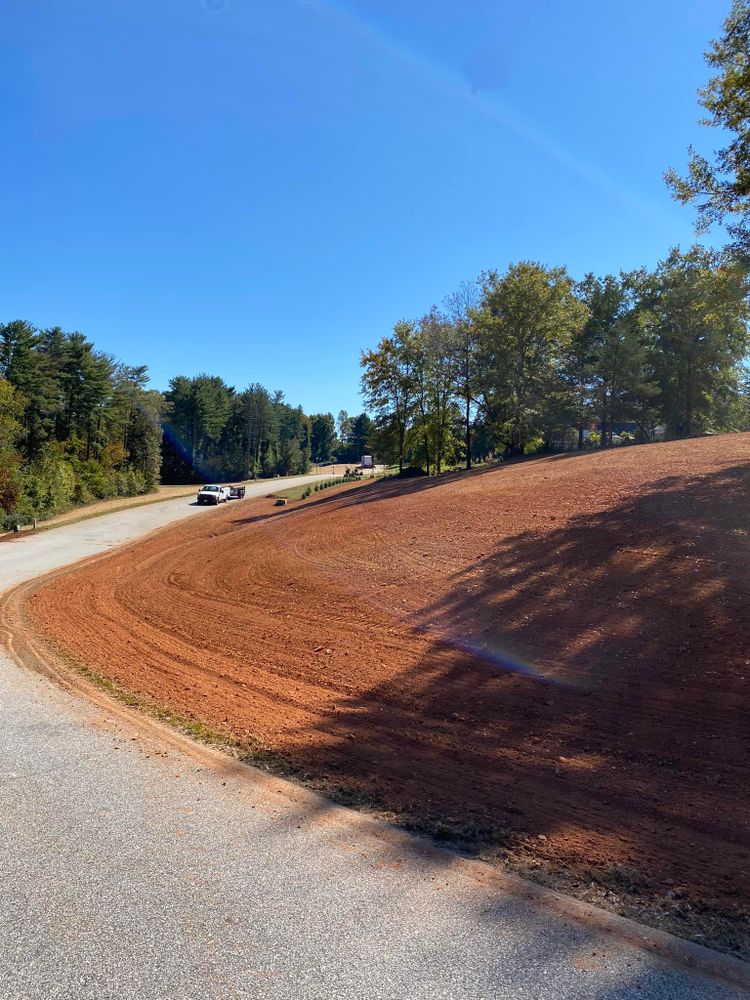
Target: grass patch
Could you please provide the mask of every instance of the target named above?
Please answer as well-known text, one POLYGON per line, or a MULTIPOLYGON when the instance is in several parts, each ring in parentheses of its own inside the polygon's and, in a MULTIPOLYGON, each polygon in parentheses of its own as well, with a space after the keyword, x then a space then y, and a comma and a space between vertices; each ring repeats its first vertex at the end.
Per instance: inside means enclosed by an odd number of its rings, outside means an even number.
POLYGON ((300 485, 268 494, 268 498, 277 499, 298 500, 308 495, 309 484, 302 484, 300 485))
POLYGON ((480 849, 478 855, 481 860, 539 885, 578 899, 600 908, 645 925, 746 961, 750 958, 750 911, 728 911, 712 905, 686 899, 678 892, 659 893, 644 874, 627 866, 618 866, 611 869, 570 870, 533 855, 527 844, 511 844, 505 848, 494 845, 480 849))
POLYGON ((82 507, 80 515, 68 517, 61 515, 55 515, 55 519, 48 521, 38 521, 36 531, 48 531, 59 527, 63 527, 110 514, 114 514, 141 507, 183 498, 195 495, 198 488, 189 488, 183 493, 178 493, 166 497, 150 494, 135 502, 129 503, 124 503, 120 505, 98 510, 87 510, 82 507), (56 520, 59 516, 61 520, 56 520))
POLYGON ((317 481, 300 485, 268 494, 268 498, 294 500, 306 499, 314 493, 322 491, 335 486, 347 484, 354 485, 369 481, 371 477, 366 478, 352 475, 317 481))
POLYGON ((181 715, 155 701, 148 696, 135 693, 123 687, 116 682, 93 670, 71 657, 56 644, 50 644, 54 646, 55 655, 77 674, 118 702, 130 708, 136 709, 201 743, 237 753, 241 747, 240 742, 230 734, 212 728, 199 720, 181 715))

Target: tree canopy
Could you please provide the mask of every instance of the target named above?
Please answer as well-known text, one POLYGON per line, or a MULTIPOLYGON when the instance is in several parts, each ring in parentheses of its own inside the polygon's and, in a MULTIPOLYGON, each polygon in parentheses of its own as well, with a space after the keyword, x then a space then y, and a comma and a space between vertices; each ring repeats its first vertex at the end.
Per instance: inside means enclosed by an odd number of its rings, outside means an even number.
POLYGON ((165 482, 196 482, 209 479, 221 481, 303 473, 308 470, 311 454, 311 420, 300 408, 287 405, 280 391, 272 393, 256 382, 240 392, 217 376, 202 374, 194 377, 177 376, 171 380, 164 395, 165 405, 162 477, 165 482))
POLYGON ((280 391, 271 392, 256 382, 240 392, 215 375, 175 376, 165 394, 149 388, 146 366, 130 366, 99 350, 80 332, 67 333, 58 327, 40 330, 22 319, 0 324, 0 526, 49 516, 88 500, 149 492, 161 481, 181 483, 293 474, 307 471, 314 441, 313 428, 318 428, 319 461, 327 461, 341 444, 335 439, 333 418, 330 414, 309 418, 300 408, 287 405, 280 391))
POLYGON ((130 367, 100 351, 79 332, 67 333, 56 327, 39 331, 26 321, 16 320, 0 325, 0 505, 7 519, 20 520, 45 516, 90 499, 147 492, 159 483, 162 395, 147 389, 146 367, 130 367))
POLYGON ((600 277, 590 274, 577 284, 565 270, 526 261, 482 274, 469 292, 447 298, 445 310, 432 309, 419 320, 396 322, 392 334, 361 356, 363 397, 375 420, 372 437, 381 458, 433 471, 498 453, 509 456, 587 445, 611 446, 615 442, 748 428, 748 375, 742 363, 748 348, 748 285, 746 272, 724 254, 695 247, 684 253, 674 249, 656 268, 600 277))
POLYGON ((702 123, 728 134, 729 142, 710 159, 690 147, 687 175, 681 176, 673 169, 667 171, 666 178, 677 199, 683 203, 696 203, 699 231, 706 231, 713 223, 724 222, 733 241, 733 250, 746 258, 750 258, 750 0, 733 0, 731 11, 725 22, 723 37, 713 41, 705 56, 708 65, 717 72, 699 92, 699 101, 709 114, 702 123))

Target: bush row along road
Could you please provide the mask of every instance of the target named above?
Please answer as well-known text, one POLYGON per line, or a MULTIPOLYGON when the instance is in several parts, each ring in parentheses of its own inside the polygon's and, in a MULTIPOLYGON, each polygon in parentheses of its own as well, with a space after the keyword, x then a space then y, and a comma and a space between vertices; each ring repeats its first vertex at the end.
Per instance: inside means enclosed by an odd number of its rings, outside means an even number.
MULTIPOLYGON (((5 1000, 273 998, 486 998, 516 1000, 625 1000, 632 997, 683 1000, 729 1000, 746 993, 663 960, 594 922, 583 922, 467 862, 436 851, 286 783, 166 738, 152 724, 69 694, 45 678, 20 668, 0 651, 0 991, 5 1000)), ((112 514, 0 545, 0 590, 124 543, 187 516, 211 513, 181 499, 112 514)), ((248 497, 266 494, 268 483, 248 488, 248 497)), ((296 484, 300 478, 273 483, 276 490, 296 484)))

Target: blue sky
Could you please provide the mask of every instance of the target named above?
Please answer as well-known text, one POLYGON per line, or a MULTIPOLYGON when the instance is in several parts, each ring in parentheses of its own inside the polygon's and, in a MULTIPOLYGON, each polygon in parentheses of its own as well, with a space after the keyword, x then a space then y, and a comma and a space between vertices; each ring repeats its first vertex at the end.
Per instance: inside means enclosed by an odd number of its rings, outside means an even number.
POLYGON ((359 352, 389 332, 395 320, 418 316, 468 278, 523 258, 567 266, 575 277, 654 264, 671 246, 694 241, 692 212, 672 202, 661 178, 665 168, 684 165, 689 141, 711 150, 717 139, 699 125, 695 90, 708 79, 702 55, 730 6, 716 0, 581 0, 511 3, 500 0, 30 0, 1 0, 0 105, 3 110, 0 317, 79 330, 129 364, 147 363, 158 389, 174 374, 216 373, 239 388, 258 380, 311 411, 359 411, 359 352))

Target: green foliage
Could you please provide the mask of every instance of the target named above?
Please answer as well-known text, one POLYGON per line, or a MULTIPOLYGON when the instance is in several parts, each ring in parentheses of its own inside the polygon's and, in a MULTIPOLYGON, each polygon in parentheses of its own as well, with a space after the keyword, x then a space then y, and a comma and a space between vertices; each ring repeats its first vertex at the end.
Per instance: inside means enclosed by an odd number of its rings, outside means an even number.
POLYGON ((215 376, 200 375, 194 378, 180 376, 173 378, 165 395, 166 412, 164 430, 162 478, 169 482, 202 481, 208 479, 225 480, 300 474, 309 469, 312 444, 311 419, 299 407, 294 408, 285 403, 281 392, 271 393, 259 384, 253 384, 240 393, 215 376))
POLYGON ((363 454, 373 454, 377 438, 375 425, 371 417, 365 412, 351 418, 345 411, 340 411, 338 419, 338 428, 339 438, 334 442, 333 451, 338 461, 360 464, 363 454))
POLYGON ((528 438, 524 441, 523 450, 523 455, 533 455, 541 451, 543 447, 545 439, 543 434, 539 434, 533 437, 528 438))
POLYGON ((40 331, 21 319, 0 325, 0 506, 12 522, 46 517, 95 498, 134 495, 154 488, 159 480, 162 401, 161 393, 146 390, 147 370, 123 365, 95 348, 81 333, 64 333, 59 327, 40 331))
POLYGON ((7 379, 1 378, 0 383, 0 510, 9 515, 17 505, 21 491, 20 468, 20 457, 17 446, 22 436, 23 429, 21 421, 25 410, 25 399, 11 384, 7 379))
POLYGON ((353 477, 338 477, 322 481, 315 484, 315 490, 319 490, 321 491, 344 483, 351 482, 353 477))
POLYGON ((336 443, 336 426, 332 413, 315 414, 310 417, 310 444, 312 461, 319 464, 329 463, 335 453, 336 443))
POLYGON ((656 392, 647 337, 643 330, 645 276, 641 272, 617 277, 609 275, 602 279, 589 274, 579 286, 578 293, 587 310, 587 319, 575 338, 577 347, 584 359, 585 370, 578 375, 580 395, 575 402, 580 428, 590 419, 599 419, 601 446, 611 446, 614 424, 624 421, 633 421, 641 427, 642 437, 648 437, 648 429, 654 422, 650 404, 656 392))
POLYGON ((667 172, 666 178, 677 199, 683 203, 697 203, 699 231, 706 231, 714 222, 725 222, 734 243, 733 250, 746 258, 750 258, 750 0, 733 0, 731 11, 724 24, 724 32, 721 38, 713 42, 705 57, 707 64, 718 72, 699 93, 699 101, 709 114, 702 123, 719 130, 730 139, 728 144, 714 154, 713 162, 697 153, 691 146, 687 177, 680 177, 674 169, 667 172))
MULTIPOLYGON (((586 307, 576 295, 573 282, 562 269, 549 269, 533 263, 514 264, 504 275, 492 271, 483 275, 480 283, 467 283, 448 302, 448 315, 434 309, 415 323, 401 321, 376 349, 362 354, 364 399, 376 415, 375 434, 380 458, 397 461, 401 472, 407 463, 437 473, 463 459, 468 467, 498 447, 510 454, 523 454, 529 441, 536 442, 551 420, 552 408, 561 409, 562 386, 557 385, 565 351, 585 321, 586 307)), ((559 419, 564 427, 568 417, 567 411, 559 419)))
POLYGON ((416 322, 397 322, 391 335, 362 355, 362 391, 375 419, 369 435, 381 459, 432 473, 463 460, 468 466, 493 454, 517 455, 549 450, 652 440, 666 432, 673 436, 747 428, 750 424, 750 376, 741 364, 748 348, 748 275, 724 255, 694 248, 684 254, 674 250, 651 274, 645 270, 600 278, 591 274, 575 285, 564 270, 527 262, 513 265, 503 274, 491 270, 481 277, 479 297, 474 301, 467 285, 446 315, 434 309, 416 322))
MULTIPOLYGON (((395 325, 393 336, 382 339, 376 349, 363 352, 361 359, 363 371, 361 382, 363 396, 368 407, 375 415, 374 435, 377 454, 387 462, 398 461, 400 472, 404 466, 407 429, 411 421, 414 406, 412 373, 408 358, 407 342, 412 332, 411 324, 403 322, 395 325)), ((348 456, 342 460, 352 461, 348 456)))
POLYGON ((749 286, 746 273, 717 252, 695 247, 685 254, 675 251, 659 266, 651 281, 651 296, 648 305, 647 321, 653 344, 653 367, 659 390, 659 408, 670 433, 676 436, 686 436, 705 430, 735 430, 726 408, 726 397, 737 393, 741 370, 739 366, 748 349, 749 286))
POLYGON ((523 454, 528 439, 535 436, 542 422, 540 416, 566 352, 587 318, 585 306, 576 296, 573 282, 563 268, 546 268, 531 261, 511 266, 503 276, 491 271, 483 277, 483 293, 479 325, 488 364, 483 371, 482 392, 488 406, 498 414, 498 432, 509 454, 523 454))

